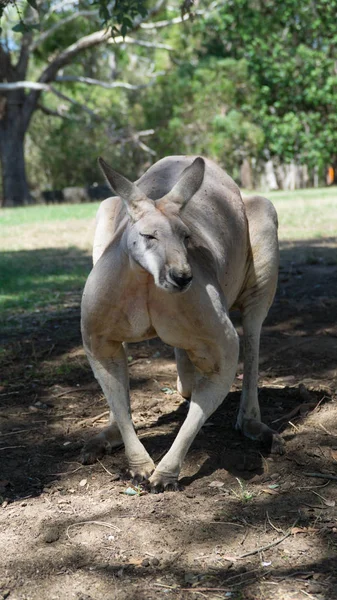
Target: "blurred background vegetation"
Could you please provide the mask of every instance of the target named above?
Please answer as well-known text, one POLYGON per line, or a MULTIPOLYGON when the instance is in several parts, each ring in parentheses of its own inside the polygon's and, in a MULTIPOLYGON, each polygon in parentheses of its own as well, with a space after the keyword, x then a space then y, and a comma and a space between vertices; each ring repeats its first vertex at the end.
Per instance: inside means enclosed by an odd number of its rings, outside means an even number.
POLYGON ((69 186, 85 186, 101 180, 96 164, 97 155, 101 155, 117 169, 134 180, 156 160, 170 154, 202 154, 216 160, 244 187, 285 188, 306 187, 325 182, 330 166, 330 183, 334 183, 337 165, 337 0, 230 0, 222 1, 202 0, 198 3, 181 5, 181 0, 115 3, 65 0, 23 0, 3 7, 0 58, 0 148, 3 180, 2 197, 6 206, 28 203, 31 191, 45 189, 59 189, 69 186), (9 151, 10 128, 16 128, 21 123, 17 144, 9 151), (8 182, 19 181, 24 176, 28 185, 15 194, 8 182), (19 166, 21 142, 24 147, 25 174, 19 166), (44 85, 44 89, 34 89, 26 83, 44 85))

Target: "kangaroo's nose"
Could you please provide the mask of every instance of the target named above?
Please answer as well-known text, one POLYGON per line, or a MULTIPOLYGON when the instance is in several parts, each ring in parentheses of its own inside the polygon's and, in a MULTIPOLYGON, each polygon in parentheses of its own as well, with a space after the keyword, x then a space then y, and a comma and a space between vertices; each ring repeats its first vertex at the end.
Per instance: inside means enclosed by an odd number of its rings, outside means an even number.
POLYGON ((174 284, 181 288, 182 289, 184 288, 192 281, 193 277, 190 272, 188 273, 181 273, 181 271, 177 271, 174 269, 170 269, 169 274, 170 277, 174 284))

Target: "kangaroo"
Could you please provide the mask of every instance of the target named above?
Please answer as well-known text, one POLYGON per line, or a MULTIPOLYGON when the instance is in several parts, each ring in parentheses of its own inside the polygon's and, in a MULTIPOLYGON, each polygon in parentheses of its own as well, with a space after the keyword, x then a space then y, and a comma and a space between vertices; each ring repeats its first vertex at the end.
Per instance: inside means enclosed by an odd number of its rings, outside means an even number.
POLYGON ((270 200, 257 196, 242 200, 239 189, 227 173, 209 159, 189 156, 170 156, 158 161, 135 184, 118 174, 100 157, 99 164, 115 196, 103 201, 98 212, 93 254, 94 266, 87 280, 83 294, 81 327, 84 347, 95 376, 100 384, 110 407, 110 421, 108 426, 86 444, 83 453, 83 462, 90 463, 112 448, 124 444, 131 476, 139 481, 146 480, 153 491, 169 488, 177 489, 177 480, 186 454, 199 430, 228 394, 236 373, 239 349, 238 335, 229 317, 230 308, 239 308, 242 314, 244 358, 243 386, 236 426, 244 435, 270 444, 273 452, 283 453, 283 439, 261 421, 257 390, 259 346, 261 327, 273 300, 277 284, 278 264, 277 214, 270 200), (175 348, 178 375, 177 388, 182 396, 190 399, 188 414, 168 452, 156 466, 136 434, 131 418, 127 359, 124 344, 157 337, 175 348))

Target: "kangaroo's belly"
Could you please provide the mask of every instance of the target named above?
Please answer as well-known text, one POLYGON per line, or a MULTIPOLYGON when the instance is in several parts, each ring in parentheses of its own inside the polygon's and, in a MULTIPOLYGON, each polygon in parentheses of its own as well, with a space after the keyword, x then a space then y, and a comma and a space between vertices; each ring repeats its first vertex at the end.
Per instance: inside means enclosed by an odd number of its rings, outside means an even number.
POLYGON ((142 289, 133 288, 125 291, 118 300, 116 304, 113 302, 110 310, 109 321, 110 336, 116 341, 133 342, 141 341, 149 338, 156 337, 157 334, 152 324, 149 310, 147 293, 142 289))

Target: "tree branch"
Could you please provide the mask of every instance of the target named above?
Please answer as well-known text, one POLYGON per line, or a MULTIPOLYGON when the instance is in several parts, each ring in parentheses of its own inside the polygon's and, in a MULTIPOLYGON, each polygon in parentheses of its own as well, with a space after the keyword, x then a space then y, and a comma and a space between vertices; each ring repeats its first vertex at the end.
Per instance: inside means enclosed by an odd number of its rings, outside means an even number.
POLYGON ((73 119, 78 120, 78 118, 74 116, 70 117, 66 114, 60 112, 56 110, 49 109, 49 108, 40 103, 37 104, 37 109, 38 109, 45 114, 49 116, 58 117, 64 119, 72 120, 73 119))
POLYGON ((0 90, 7 91, 12 91, 20 89, 25 89, 25 88, 34 90, 45 91, 50 91, 50 86, 46 84, 42 84, 37 82, 27 81, 18 81, 16 82, 12 82, 0 83, 0 90))
MULTIPOLYGON (((84 105, 78 102, 56 89, 51 85, 37 82, 21 81, 22 82, 0 83, 0 90, 7 91, 11 91, 26 88, 28 88, 38 92, 39 94, 42 91, 50 92, 62 99, 68 102, 81 108, 91 116, 96 118, 100 118, 99 115, 84 105)), ((41 108, 41 106, 38 107, 41 108)))
POLYGON ((33 37, 31 30, 22 35, 20 52, 18 61, 16 65, 16 70, 19 78, 24 78, 26 75, 28 64, 31 47, 33 37))
POLYGON ((156 156, 157 153, 143 142, 139 139, 142 137, 146 137, 154 134, 156 130, 150 129, 151 130, 146 130, 135 132, 122 130, 122 132, 118 135, 110 135, 113 144, 117 144, 119 143, 124 144, 129 142, 133 143, 147 153, 153 155, 151 156, 156 156))
MULTIPOLYGON (((146 23, 141 23, 140 28, 146 30, 154 30, 166 27, 171 25, 178 24, 192 19, 190 13, 186 13, 182 16, 178 16, 171 19, 164 20, 155 22, 146 23)), ((204 15, 206 11, 200 10, 194 12, 194 14, 198 16, 204 15)))
POLYGON ((115 38, 110 38, 108 41, 109 44, 124 44, 122 43, 133 45, 137 45, 142 46, 148 48, 163 49, 169 51, 173 51, 174 49, 173 47, 165 44, 149 42, 145 40, 137 39, 133 38, 129 36, 124 37, 120 36, 115 38))
POLYGON ((79 107, 88 114, 93 117, 100 120, 100 116, 86 106, 76 101, 70 97, 62 93, 57 90, 52 86, 49 86, 49 91, 51 92, 62 99, 74 105, 79 107))
POLYGON ((190 15, 189 14, 185 14, 182 16, 178 16, 171 19, 156 22, 148 23, 142 23, 140 26, 141 29, 148 30, 152 30, 166 27, 170 25, 178 24, 186 21, 190 19, 190 15))
POLYGON ((79 11, 72 14, 59 21, 47 30, 42 33, 32 44, 31 49, 33 51, 47 39, 52 35, 61 27, 78 18, 79 17, 92 17, 98 15, 98 11, 88 10, 82 10, 84 11, 79 11))
POLYGON ((58 4, 54 5, 52 3, 52 5, 49 10, 46 14, 45 17, 46 19, 52 14, 64 8, 65 6, 72 5, 72 8, 74 4, 73 0, 61 0, 58 4))
MULTIPOLYGON (((56 77, 55 82, 59 83, 66 82, 76 82, 91 85, 96 85, 108 89, 113 89, 120 88, 130 90, 138 90, 153 85, 154 81, 151 81, 149 84, 133 85, 126 82, 113 82, 111 83, 86 77, 78 76, 61 76, 56 77)), ((0 90, 7 91, 13 91, 21 89, 29 89, 41 92, 44 91, 48 92, 53 91, 51 92, 59 94, 61 93, 50 86, 50 84, 28 81, 20 81, 14 82, 0 83, 0 90)))
MULTIPOLYGON (((98 31, 81 38, 62 51, 52 59, 48 66, 44 69, 37 82, 44 83, 49 83, 55 79, 59 69, 70 63, 74 57, 84 50, 95 46, 105 42, 111 38, 111 29, 98 31)), ((38 101, 41 91, 37 89, 32 89, 25 101, 23 119, 25 128, 27 128, 31 117, 38 101)), ((167 0, 159 0, 155 6, 145 17, 139 16, 134 22, 133 27, 133 31, 139 28, 144 19, 153 16, 159 12, 165 4, 167 0)), ((124 41, 121 35, 113 41, 120 43, 124 41)))
POLYGON ((59 69, 70 63, 76 55, 84 50, 106 42, 111 36, 111 32, 109 28, 108 30, 101 30, 88 35, 81 38, 61 52, 52 60, 39 77, 38 81, 42 83, 47 83, 54 80, 59 69))
POLYGON ((86 77, 80 76, 59 76, 55 78, 55 82, 76 82, 91 85, 96 85, 104 88, 109 89, 121 88, 131 90, 135 90, 146 87, 148 86, 144 85, 134 85, 124 82, 114 82, 110 83, 86 77))

